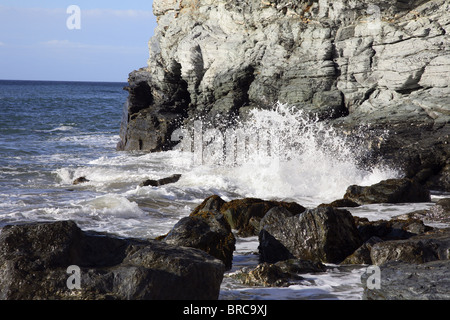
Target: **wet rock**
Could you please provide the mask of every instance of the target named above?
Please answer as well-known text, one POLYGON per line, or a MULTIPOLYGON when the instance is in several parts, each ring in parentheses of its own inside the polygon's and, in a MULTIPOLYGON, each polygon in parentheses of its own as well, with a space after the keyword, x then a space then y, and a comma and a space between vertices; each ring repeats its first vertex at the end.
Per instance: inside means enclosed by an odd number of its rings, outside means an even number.
POLYGON ((144 181, 140 184, 140 187, 151 186, 156 187, 168 184, 177 182, 181 177, 181 174, 174 174, 174 175, 160 179, 156 180, 149 179, 144 181))
POLYGON ((202 251, 197 249, 175 246, 152 240, 148 241, 120 238, 110 235, 82 231, 73 221, 60 221, 51 223, 38 223, 7 226, 3 228, 0 237, 0 298, 4 300, 29 300, 34 299, 43 300, 54 299, 58 300, 75 299, 101 300, 105 299, 126 300, 169 299, 217 299, 224 270, 223 263, 202 251), (66 284, 70 275, 67 271, 68 267, 76 265, 80 268, 80 289, 70 290, 66 284))
POLYGON ((356 228, 352 215, 346 210, 338 209, 331 207, 321 207, 323 208, 310 209, 299 215, 293 216, 281 216, 275 219, 271 219, 261 225, 261 231, 259 235, 260 242, 259 249, 261 260, 268 262, 274 262, 294 258, 292 257, 308 260, 335 263, 339 263, 352 253, 363 243, 356 228))
POLYGON ((367 264, 371 266, 372 262, 370 254, 372 248, 374 244, 384 241, 380 238, 375 236, 373 236, 366 241, 353 253, 344 260, 341 264, 367 264))
POLYGON ((274 264, 277 266, 283 271, 289 273, 294 274, 317 273, 326 272, 326 266, 320 262, 316 262, 308 260, 298 259, 290 259, 288 260, 280 261, 274 264))
POLYGON ((243 268, 230 276, 238 280, 243 284, 249 286, 277 287, 285 287, 293 284, 297 281, 303 280, 303 277, 286 272, 284 272, 281 268, 274 264, 263 263, 253 268, 243 268))
POLYGON ((381 280, 379 288, 367 287, 369 275, 365 275, 362 279, 362 283, 364 287, 363 299, 368 300, 450 300, 450 279, 448 275, 448 270, 450 270, 450 260, 439 260, 420 264, 413 264, 401 262, 389 262, 380 266, 380 272, 381 280))
POLYGON ((170 244, 200 249, 222 261, 225 265, 226 269, 231 269, 232 265, 233 253, 235 249, 235 238, 228 224, 220 214, 216 215, 211 212, 201 212, 203 214, 186 217, 177 222, 170 232, 164 237, 163 241, 170 244))
POLYGON ((195 208, 191 214, 192 215, 194 216, 198 214, 202 211, 209 212, 211 211, 216 212, 220 212, 222 206, 227 202, 223 200, 223 199, 216 195, 212 195, 204 200, 200 205, 195 208))
POLYGON ((84 177, 80 177, 76 179, 73 181, 73 185, 76 185, 89 182, 90 180, 89 181, 86 177, 82 176, 84 177))
POLYGON ((401 1, 361 2, 341 1, 335 6, 329 1, 296 2, 284 1, 262 3, 258 0, 231 2, 198 0, 194 2, 164 1, 155 2, 154 13, 159 22, 149 45, 148 66, 130 73, 127 88, 129 95, 124 111, 118 148, 124 150, 161 151, 172 147, 177 142, 171 141, 171 133, 182 124, 186 124, 200 118, 215 125, 228 125, 251 108, 269 108, 279 101, 299 108, 349 132, 359 129, 362 124, 370 124, 373 139, 364 140, 370 153, 368 161, 373 163, 378 156, 387 161, 396 168, 400 165, 410 179, 425 169, 432 174, 420 175, 431 190, 450 190, 449 136, 450 128, 448 111, 450 87, 448 72, 450 65, 448 19, 448 7, 446 0, 428 1, 401 1), (388 131, 388 137, 377 134, 388 131))
POLYGON ((425 222, 434 223, 450 223, 450 204, 449 206, 450 198, 445 198, 438 201, 435 205, 428 209, 420 210, 396 216, 393 218, 402 219, 419 219, 425 222))
POLYGON ((450 258, 450 228, 433 230, 426 233, 411 237, 405 240, 396 240, 380 242, 374 245, 371 250, 371 259, 374 264, 379 265, 389 261, 399 261, 411 263, 423 263, 436 260, 445 260, 450 258))
POLYGON ((361 186, 353 185, 348 188, 344 197, 344 198, 355 202, 359 204, 389 203, 418 202, 430 202, 431 200, 429 190, 412 179, 403 178, 405 179, 392 179, 384 180, 371 186, 361 186))
POLYGON ((366 218, 354 217, 359 234, 364 242, 373 236, 381 238, 383 240, 398 240, 407 239, 413 236, 430 231, 434 228, 425 225, 423 221, 419 219, 411 219, 393 218, 390 220, 382 220, 370 221, 366 218))
POLYGON ((249 236, 258 235, 259 231, 260 220, 262 219, 271 208, 280 206, 285 208, 294 215, 299 214, 305 211, 305 207, 293 202, 287 202, 269 201, 253 198, 247 198, 243 199, 239 199, 230 201, 222 205, 220 210, 232 228, 237 230, 239 236, 249 236))
POLYGON ((326 266, 318 262, 313 262, 308 260, 294 259, 282 261, 273 264, 265 262, 260 264, 255 267, 245 267, 229 276, 241 282, 242 284, 252 286, 275 287, 284 287, 301 282, 304 278, 299 274, 308 273, 320 273, 326 271, 326 266))
POLYGON ((336 208, 345 207, 357 207, 361 205, 349 199, 339 199, 327 204, 321 204, 317 207, 338 207, 336 208))

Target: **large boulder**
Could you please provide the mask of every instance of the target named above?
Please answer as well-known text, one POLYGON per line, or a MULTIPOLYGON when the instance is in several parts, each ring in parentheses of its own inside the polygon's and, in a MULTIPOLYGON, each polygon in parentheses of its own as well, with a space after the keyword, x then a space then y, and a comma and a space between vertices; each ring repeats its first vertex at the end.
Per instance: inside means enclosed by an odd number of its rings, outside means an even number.
POLYGON ((344 198, 355 202, 359 204, 390 203, 417 202, 430 202, 431 200, 429 190, 414 180, 406 178, 402 179, 387 179, 371 186, 359 186, 355 185, 349 186, 344 196, 344 198))
POLYGON ((349 211, 337 209, 333 207, 320 207, 322 208, 310 209, 299 215, 291 216, 287 213, 283 215, 278 214, 266 217, 267 220, 261 222, 261 230, 259 236, 260 243, 259 248, 260 255, 262 260, 268 262, 275 262, 289 259, 293 257, 308 260, 333 263, 338 263, 342 261, 349 255, 353 253, 362 243, 362 241, 357 230, 352 216, 349 211))
POLYGON ((8 300, 55 299, 88 299, 97 300, 104 299, 127 300, 167 299, 217 299, 224 270, 223 263, 202 251, 197 249, 175 246, 152 240, 146 241, 120 238, 109 235, 82 231, 73 221, 60 221, 60 222, 13 225, 4 227, 0 235, 0 298, 8 300), (79 267, 79 288, 68 287, 69 278, 76 275, 68 273, 68 268, 73 266, 79 267))
POLYGON ((214 195, 204 200, 198 207, 197 206, 188 217, 185 217, 175 224, 168 234, 160 238, 164 242, 175 245, 197 248, 202 250, 224 262, 226 269, 231 269, 236 240, 230 226, 222 214, 218 211, 224 202, 220 197, 214 195))

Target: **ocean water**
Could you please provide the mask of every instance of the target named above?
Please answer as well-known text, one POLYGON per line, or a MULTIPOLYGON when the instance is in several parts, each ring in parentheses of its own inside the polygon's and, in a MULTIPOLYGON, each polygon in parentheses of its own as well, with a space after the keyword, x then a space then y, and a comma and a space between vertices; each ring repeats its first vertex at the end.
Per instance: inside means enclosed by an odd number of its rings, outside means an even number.
MULTIPOLYGON (((241 123, 240 129, 247 134, 245 140, 246 152, 232 149, 233 160, 227 161, 217 146, 239 136, 239 132, 232 131, 221 134, 213 132, 202 140, 201 160, 194 141, 185 139, 176 150, 161 153, 123 152, 116 151, 122 112, 127 96, 123 83, 0 81, 0 228, 8 224, 36 221, 74 220, 82 229, 107 232, 129 237, 152 238, 167 233, 179 219, 187 215, 208 196, 217 194, 227 201, 245 197, 294 201, 310 208, 342 197, 350 184, 370 185, 384 179, 402 175, 397 169, 378 166, 366 168, 360 166, 358 160, 366 152, 358 142, 357 137, 345 137, 323 123, 308 118, 299 111, 280 104, 271 111, 254 111, 248 121, 241 123), (183 174, 177 183, 157 187, 138 187, 145 179, 159 179, 176 173, 183 174), (84 176, 89 182, 73 186, 74 179, 84 176)), ((303 275, 307 281, 285 288, 245 287, 226 275, 222 284, 221 299, 361 299, 362 290, 360 278, 366 266, 343 267, 330 265, 330 271, 324 274, 303 275)), ((420 204, 374 205, 351 209, 352 213, 372 220, 389 218, 396 215, 431 207, 433 203, 420 204)), ((258 264, 257 237, 237 238, 237 248, 231 273, 243 267, 258 264)), ((182 128, 186 132, 193 128, 182 128)))

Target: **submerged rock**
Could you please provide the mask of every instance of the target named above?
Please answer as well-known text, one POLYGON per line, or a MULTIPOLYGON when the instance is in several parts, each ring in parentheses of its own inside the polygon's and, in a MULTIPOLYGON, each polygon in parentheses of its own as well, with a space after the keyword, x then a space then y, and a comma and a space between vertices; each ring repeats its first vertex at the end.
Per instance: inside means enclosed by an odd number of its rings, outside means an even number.
POLYGON ((82 176, 84 177, 80 177, 76 179, 73 181, 73 185, 76 185, 89 182, 90 180, 89 181, 86 177, 82 176))
POLYGON ((202 251, 197 249, 175 246, 159 242, 120 238, 109 235, 82 231, 73 221, 61 221, 50 223, 39 223, 5 226, 0 234, 0 300, 43 300, 54 299, 58 300, 75 299, 101 300, 105 299, 126 300, 169 299, 217 299, 224 270, 223 263, 202 251), (69 266, 76 266, 80 268, 80 288, 71 290, 67 284, 70 276, 67 272, 69 266))
POLYGON ((174 174, 174 175, 160 179, 156 180, 149 179, 144 181, 140 184, 140 187, 151 186, 156 187, 168 184, 177 182, 181 177, 181 174, 174 174))
POLYGON ((236 240, 230 226, 224 217, 219 211, 221 204, 226 203, 219 197, 215 195, 206 199, 187 217, 182 218, 171 230, 168 234, 159 238, 166 243, 200 249, 221 260, 225 265, 226 269, 231 269, 236 240))
POLYGON ((295 258, 317 261, 335 263, 339 263, 356 250, 363 243, 356 228, 352 215, 346 210, 337 209, 332 207, 323 207, 307 210, 303 213, 295 216, 281 215, 269 219, 261 225, 261 231, 259 235, 260 244, 259 249, 261 260, 268 262, 274 262, 295 258))
POLYGON ((384 180, 371 186, 361 186, 353 185, 348 188, 344 196, 344 199, 350 200, 362 205, 363 204, 386 203, 426 202, 430 202, 431 200, 429 190, 414 180, 405 178, 403 179, 392 179, 384 180))

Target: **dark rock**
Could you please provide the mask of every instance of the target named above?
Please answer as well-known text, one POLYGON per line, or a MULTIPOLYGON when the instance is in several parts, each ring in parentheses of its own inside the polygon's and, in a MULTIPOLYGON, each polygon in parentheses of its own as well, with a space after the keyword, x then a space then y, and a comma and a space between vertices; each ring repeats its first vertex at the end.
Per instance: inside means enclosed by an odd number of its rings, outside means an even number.
POLYGON ((138 300, 153 299, 217 299, 224 270, 223 263, 200 250, 175 246, 152 240, 148 241, 119 238, 110 235, 81 231, 72 220, 50 223, 39 223, 5 226, 0 234, 0 298, 9 300, 54 299, 87 299, 91 300, 112 299, 119 300, 134 299, 138 300), (79 266, 81 273, 81 290, 69 290, 67 286, 68 275, 67 268, 73 265, 79 266))
POLYGON ((399 261, 411 263, 423 263, 436 260, 445 260, 450 258, 450 228, 445 229, 437 229, 426 233, 411 237, 405 240, 397 240, 380 242, 374 245, 371 250, 371 259, 373 264, 380 265, 389 261, 399 261))
POLYGON ((189 216, 181 219, 171 230, 167 235, 162 236, 157 240, 162 240, 170 244, 196 248, 202 250, 224 262, 226 269, 231 269, 232 265, 233 253, 235 249, 235 244, 236 240, 230 226, 223 216, 219 211, 221 206, 226 202, 218 196, 214 195, 207 198, 198 206, 197 206, 189 216))
POLYGON ((441 260, 418 264, 413 264, 401 262, 390 262, 380 266, 380 270, 381 280, 379 288, 368 288, 367 284, 369 275, 365 274, 362 278, 362 283, 364 288, 363 299, 368 300, 450 300, 450 279, 448 275, 450 268, 450 260, 441 260))
POLYGON ((321 204, 317 207, 338 207, 336 208, 343 207, 357 207, 361 205, 349 199, 339 199, 327 204, 321 204))
POLYGON ((407 239, 413 236, 430 231, 434 228, 425 225, 421 219, 409 219, 393 218, 390 220, 382 220, 370 221, 366 218, 354 217, 355 222, 359 233, 364 242, 373 236, 381 238, 383 240, 398 240, 407 239))
POLYGON ((301 274, 308 273, 319 273, 326 272, 326 266, 319 262, 313 262, 308 260, 294 259, 290 259, 272 264, 265 262, 260 264, 255 267, 245 267, 230 276, 238 280, 245 285, 271 287, 284 287, 298 283, 305 279, 299 275, 301 274))
POLYGON ((293 274, 316 273, 326 272, 326 266, 320 262, 316 262, 308 260, 296 259, 290 259, 288 260, 280 261, 274 264, 279 267, 282 271, 293 274))
POLYGON ((366 241, 353 253, 344 260, 341 264, 367 264, 371 266, 372 262, 370 254, 372 247, 376 243, 384 241, 380 238, 375 236, 373 236, 366 241))
POLYGON ((446 214, 450 214, 450 198, 444 198, 437 201, 436 206, 441 207, 436 209, 439 210, 446 214))
POLYGON ((413 180, 405 178, 403 179, 391 179, 385 180, 371 186, 361 186, 353 185, 348 188, 344 197, 344 198, 355 202, 359 204, 389 203, 424 202, 430 202, 431 200, 429 190, 413 180))
POLYGON ((244 268, 230 276, 238 280, 243 284, 249 286, 277 287, 285 287, 293 284, 304 279, 300 276, 293 273, 283 271, 280 267, 274 264, 262 263, 253 268, 244 268))
POLYGON ((117 149, 123 151, 136 150, 153 152, 167 150, 177 144, 171 140, 171 136, 174 130, 179 127, 181 121, 186 115, 187 107, 190 102, 190 97, 186 90, 187 86, 186 82, 180 77, 181 67, 178 63, 174 63, 158 82, 154 81, 154 75, 145 68, 131 72, 128 80, 129 84, 125 89, 129 92, 129 96, 125 105, 122 120, 120 132, 120 141, 117 146, 117 149))
POLYGON ((231 269, 236 240, 227 222, 222 218, 216 218, 212 213, 210 217, 206 217, 205 213, 201 216, 191 216, 183 218, 176 224, 163 240, 167 243, 175 245, 190 247, 200 249, 222 261, 225 265, 226 269, 231 269))
POLYGON ((82 176, 84 177, 80 177, 76 179, 73 181, 73 185, 76 185, 89 182, 90 180, 89 181, 86 177, 82 176))
POLYGON ((222 205, 220 210, 232 228, 237 230, 239 236, 249 236, 258 235, 259 231, 259 225, 260 221, 271 208, 279 206, 286 208, 289 211, 294 214, 299 214, 305 211, 305 207, 293 202, 287 202, 269 201, 253 198, 241 199, 233 200, 222 205))
POLYGON ((362 243, 361 239, 356 228, 352 215, 346 210, 338 209, 331 207, 323 207, 304 211, 306 212, 299 215, 288 217, 280 217, 262 225, 261 226, 259 251, 262 261, 273 262, 289 259, 293 257, 308 260, 335 263, 339 263, 356 250, 362 243))
POLYGON ((283 243, 279 241, 269 232, 265 230, 265 226, 282 226, 285 222, 286 218, 295 216, 289 211, 285 208, 281 207, 274 207, 267 212, 265 216, 261 219, 260 223, 259 244, 259 252, 261 261, 269 262, 273 263, 278 261, 282 261, 290 259, 295 258, 293 254, 285 247, 283 243))
POLYGON ((181 174, 174 174, 174 175, 164 178, 158 180, 154 180, 150 179, 146 180, 140 184, 140 187, 151 186, 157 187, 160 186, 168 184, 177 182, 181 177, 181 174))
POLYGON ((222 206, 227 202, 223 200, 223 199, 216 195, 212 195, 204 200, 200 205, 195 208, 191 214, 192 215, 196 216, 199 212, 204 211, 209 212, 211 211, 216 212, 220 212, 222 206))

